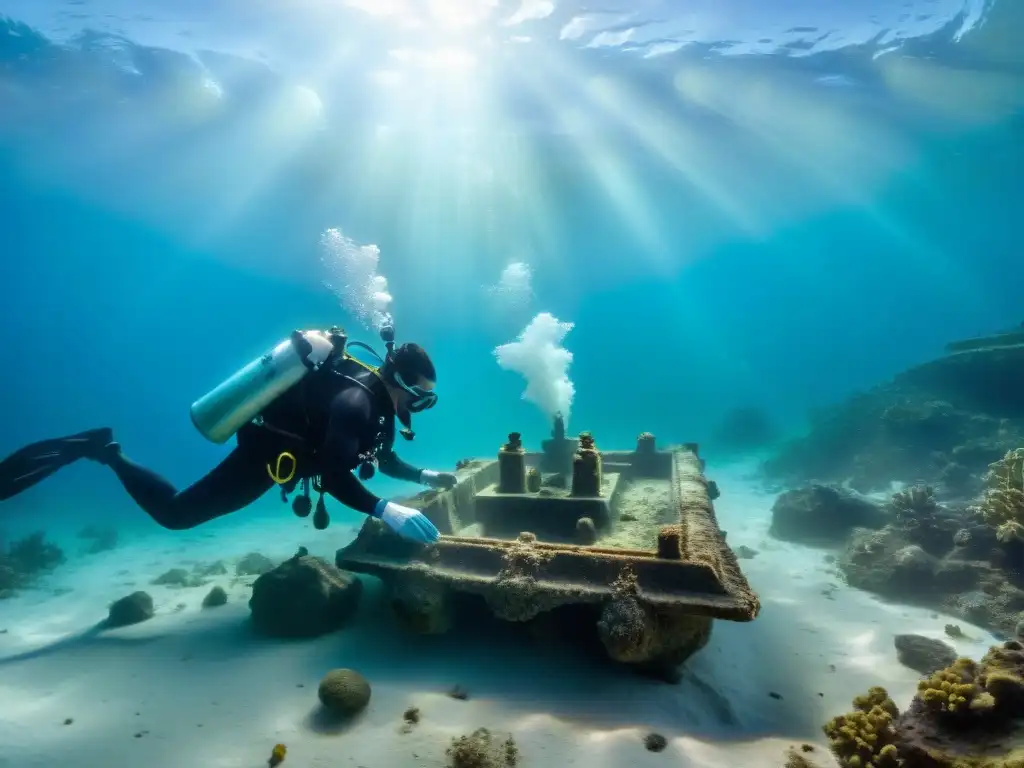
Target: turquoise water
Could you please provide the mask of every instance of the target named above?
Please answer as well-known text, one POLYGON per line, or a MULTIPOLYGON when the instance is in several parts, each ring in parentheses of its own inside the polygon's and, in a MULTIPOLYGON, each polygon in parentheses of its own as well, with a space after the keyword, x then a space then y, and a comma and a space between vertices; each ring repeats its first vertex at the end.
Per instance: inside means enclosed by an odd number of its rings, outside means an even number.
MULTIPOLYGON (((493 350, 516 339, 539 312, 573 325, 561 341, 575 395, 566 403, 571 431, 592 430, 602 448, 630 448, 639 431, 654 431, 662 444, 701 441, 716 460, 713 436, 735 407, 761 408, 782 432, 802 429, 808 413, 938 354, 950 339, 1001 330, 1022 320, 1020 211, 1024 208, 1024 10, 1012 0, 709 2, 606 2, 599 7, 559 0, 236 3, 4 0, 0 8, 0 339, 3 351, 1 455, 41 438, 109 425, 129 455, 183 486, 205 473, 228 449, 205 442, 189 421, 189 404, 295 329, 345 325, 351 336, 377 345, 375 330, 355 314, 353 292, 325 287, 340 257, 322 243, 333 227, 356 246, 377 245, 399 339, 423 344, 437 365, 439 405, 416 420, 417 440, 397 447, 414 464, 444 471, 466 456, 491 456, 512 430, 534 448, 549 434, 551 410, 524 398, 524 376, 500 366, 493 350)), ((71 530, 91 522, 149 534, 158 530, 101 467, 83 463, 3 505, 3 528, 71 530)), ((290 511, 269 503, 231 517, 230 526, 290 511)), ((373 492, 398 497, 418 488, 378 477, 373 492)), ((333 504, 334 518, 358 524, 361 518, 333 504)))
MULTIPOLYGON (((627 443, 643 428, 672 441, 702 440, 736 404, 762 406, 783 424, 934 353, 949 339, 1017 323, 1022 282, 1015 224, 1022 200, 1018 12, 1008 4, 949 2, 894 9, 790 2, 754 11, 749 3, 697 4, 683 14, 660 2, 598 15, 562 3, 472 4, 414 12, 397 3, 373 14, 344 3, 239 10, 230 3, 124 9, 119 3, 4 3, 0 208, 4 229, 0 334, 15 375, 5 376, 3 446, 109 423, 132 455, 186 484, 221 454, 195 434, 186 413, 191 401, 295 327, 356 326, 323 283, 319 237, 329 226, 379 248, 400 338, 422 342, 438 363, 441 405, 420 422, 411 460, 440 465, 492 450, 512 428, 536 443, 549 429, 544 413, 520 397, 524 382, 495 364, 492 347, 514 339, 535 311, 575 324, 566 339, 576 391, 571 424, 596 431, 605 445, 627 443), (495 284, 507 263, 530 265, 534 299, 528 311, 496 310, 482 286, 495 284)), ((83 489, 122 515, 121 494, 108 477, 78 466, 31 496, 31 505, 83 489)))

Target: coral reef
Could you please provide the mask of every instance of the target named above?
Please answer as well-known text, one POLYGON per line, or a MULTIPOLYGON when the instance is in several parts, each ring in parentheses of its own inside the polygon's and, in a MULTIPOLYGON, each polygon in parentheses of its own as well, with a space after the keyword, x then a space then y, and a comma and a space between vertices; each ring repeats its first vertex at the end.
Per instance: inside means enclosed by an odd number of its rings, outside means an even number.
POLYGON ((962 659, 920 681, 918 693, 901 715, 883 688, 872 688, 867 695, 854 700, 854 711, 831 720, 824 728, 832 750, 842 765, 851 768, 898 766, 905 768, 1016 768, 1024 763, 1024 751, 1019 746, 1024 738, 1024 645, 1013 641, 992 648, 979 662, 962 659))
POLYGON ((23 539, 13 541, 8 545, 0 536, 0 599, 11 597, 20 589, 30 586, 36 579, 65 562, 65 555, 57 545, 47 541, 42 531, 31 534, 23 539))
POLYGON ((501 768, 505 766, 511 767, 517 765, 519 753, 513 737, 509 735, 504 741, 496 741, 488 729, 482 727, 469 735, 456 738, 446 752, 449 768, 501 768))
MULTIPOLYGON (((942 610, 1012 637, 1016 623, 1024 616, 1024 540, 999 541, 998 526, 1005 524, 1005 513, 992 512, 994 525, 983 521, 979 512, 980 504, 940 503, 933 488, 925 485, 910 486, 894 494, 887 505, 881 505, 850 492, 830 486, 814 485, 782 493, 775 502, 770 532, 774 537, 819 546, 842 546, 836 565, 849 585, 891 599, 942 610)), ((993 470, 992 477, 1005 475, 1010 461, 993 470)))
POLYGON ((946 355, 903 372, 890 381, 856 395, 835 406, 811 414, 809 433, 786 444, 762 466, 767 476, 793 485, 809 481, 849 483, 862 493, 886 488, 891 482, 913 483, 922 481, 937 488, 942 497, 968 498, 977 493, 985 467, 1024 443, 1024 390, 1010 383, 1024 379, 1024 348, 1018 328, 1014 332, 949 347, 946 355))
POLYGON ((362 591, 362 583, 358 578, 331 565, 322 559, 306 555, 294 557, 258 577, 255 582, 249 604, 253 625, 261 633, 269 636, 285 638, 306 638, 318 636, 341 628, 356 611, 362 591))
POLYGON ((898 521, 907 520, 916 521, 931 514, 937 507, 934 491, 930 486, 916 485, 904 489, 893 494, 891 501, 898 521))
POLYGON ((974 509, 981 516, 985 523, 995 529, 997 537, 1000 542, 1024 541, 1024 447, 1007 452, 1003 458, 991 464, 983 478, 986 488, 980 500, 974 509))
POLYGON ((949 510, 937 503, 933 487, 922 485, 915 485, 897 492, 891 497, 890 504, 892 511, 893 527, 897 530, 908 540, 919 546, 931 555, 941 557, 949 553, 956 544, 956 535, 970 519, 961 511, 949 510))
POLYGON ((328 672, 322 679, 318 688, 318 697, 324 708, 334 715, 342 717, 351 717, 359 713, 368 705, 372 693, 370 685, 362 675, 352 669, 336 669, 328 672))
POLYGON ((928 525, 909 527, 890 525, 878 530, 855 530, 837 562, 839 569, 848 584, 884 597, 942 610, 1012 637, 1014 628, 1024 610, 1024 579, 1009 554, 1000 548, 991 529, 987 540, 983 530, 962 528, 951 536, 949 530, 967 522, 937 516, 938 528, 928 525), (943 529, 954 546, 941 545, 943 529), (916 538, 924 545, 912 543, 916 538))
POLYGON ((149 619, 154 615, 154 605, 151 596, 143 591, 138 591, 117 600, 110 605, 105 625, 110 628, 122 627, 140 623, 149 619))

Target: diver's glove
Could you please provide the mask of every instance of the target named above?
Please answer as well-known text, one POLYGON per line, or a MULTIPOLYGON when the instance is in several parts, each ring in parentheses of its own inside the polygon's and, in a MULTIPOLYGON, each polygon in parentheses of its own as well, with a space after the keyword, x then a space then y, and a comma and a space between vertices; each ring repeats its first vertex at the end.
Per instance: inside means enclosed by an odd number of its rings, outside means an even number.
POLYGON ((419 511, 382 499, 377 504, 372 515, 382 520, 390 529, 403 538, 420 543, 432 543, 437 541, 440 535, 436 527, 419 511))
POLYGON ((451 473, 438 472, 426 469, 421 471, 420 476, 420 483, 435 488, 446 490, 453 488, 457 484, 457 479, 455 475, 451 473))

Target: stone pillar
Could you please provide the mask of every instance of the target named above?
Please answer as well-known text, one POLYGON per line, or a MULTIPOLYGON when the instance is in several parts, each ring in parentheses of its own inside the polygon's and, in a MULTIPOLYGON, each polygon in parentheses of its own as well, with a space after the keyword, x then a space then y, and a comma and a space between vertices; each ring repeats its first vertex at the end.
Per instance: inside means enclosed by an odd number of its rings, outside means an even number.
POLYGON ((499 471, 499 480, 498 489, 499 493, 519 494, 527 492, 525 451, 522 446, 520 433, 510 433, 508 442, 502 446, 498 453, 499 471))
POLYGON ((571 495, 578 497, 593 497, 601 495, 602 477, 602 461, 593 437, 590 433, 584 432, 579 435, 579 448, 574 456, 571 489, 571 495))
POLYGON ((526 479, 526 485, 528 493, 538 493, 541 489, 542 481, 542 477, 539 471, 535 468, 532 467, 527 470, 526 479))

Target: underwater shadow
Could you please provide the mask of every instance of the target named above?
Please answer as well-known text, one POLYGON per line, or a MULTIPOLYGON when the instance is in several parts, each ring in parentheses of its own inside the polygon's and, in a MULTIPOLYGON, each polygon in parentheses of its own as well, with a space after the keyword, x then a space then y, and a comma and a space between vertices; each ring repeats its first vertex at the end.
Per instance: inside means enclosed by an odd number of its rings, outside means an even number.
POLYGON ((599 729, 641 728, 717 742, 741 742, 770 737, 794 740, 819 740, 822 718, 819 696, 803 674, 792 673, 772 658, 785 655, 793 621, 775 607, 751 626, 717 621, 709 644, 682 667, 678 685, 646 678, 627 666, 610 662, 599 647, 532 636, 527 628, 476 615, 473 622, 455 626, 446 636, 414 636, 398 624, 384 600, 380 605, 366 604, 357 621, 333 643, 320 646, 303 659, 311 680, 334 667, 355 667, 375 685, 390 685, 417 693, 449 694, 455 687, 465 689, 471 701, 500 701, 502 708, 524 716, 542 714, 564 723, 599 729), (774 673, 787 679, 784 687, 772 679, 774 673))
POLYGON ((320 735, 338 736, 346 733, 351 730, 364 719, 364 712, 348 717, 335 714, 326 708, 318 704, 303 719, 302 723, 305 728, 320 735))
POLYGON ((134 647, 146 645, 161 639, 161 636, 135 637, 121 637, 103 636, 103 632, 114 628, 108 626, 106 620, 102 620, 84 631, 68 636, 49 644, 7 656, 0 657, 0 667, 16 663, 38 659, 57 653, 81 650, 91 647, 109 644, 121 646, 134 647))
MULTIPOLYGON (((313 684, 332 668, 355 668, 375 686, 391 686, 413 696, 424 693, 447 695, 457 686, 467 692, 469 702, 494 702, 514 716, 545 715, 566 724, 604 730, 636 728, 720 743, 740 743, 767 737, 804 741, 819 741, 821 724, 826 719, 805 670, 780 659, 791 658, 793 627, 798 623, 794 609, 770 603, 753 624, 715 623, 710 642, 682 667, 678 685, 639 676, 633 669, 609 661, 599 645, 531 633, 529 628, 474 613, 471 621, 457 623, 445 636, 412 635, 396 618, 378 583, 366 578, 364 602, 352 620, 341 630, 309 640, 268 638, 257 633, 246 610, 215 616, 200 616, 143 637, 104 636, 105 623, 49 645, 0 659, 0 666, 113 644, 130 649, 158 642, 185 659, 239 665, 240 674, 266 654, 289 657, 299 675, 313 684)), ((327 734, 343 733, 360 721, 333 718, 318 705, 302 719, 309 731, 327 734)))

